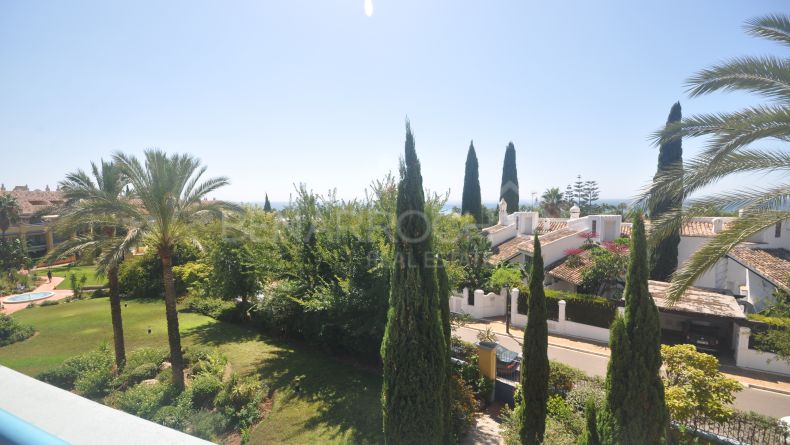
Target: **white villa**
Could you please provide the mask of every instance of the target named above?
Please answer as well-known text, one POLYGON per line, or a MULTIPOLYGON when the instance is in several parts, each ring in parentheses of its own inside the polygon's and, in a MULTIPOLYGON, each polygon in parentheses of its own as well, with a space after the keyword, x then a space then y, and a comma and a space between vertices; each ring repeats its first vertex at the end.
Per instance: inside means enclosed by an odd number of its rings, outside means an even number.
MULTIPOLYGON (((790 365, 773 359, 774 355, 750 349, 751 323, 745 314, 761 310, 773 301, 772 292, 778 287, 787 290, 790 273, 790 224, 785 222, 765 230, 735 248, 698 279, 677 303, 672 304, 664 297, 668 283, 649 280, 649 289, 659 309, 663 339, 666 343, 683 342, 689 325, 704 326, 715 330, 721 350, 725 357, 732 357, 738 366, 790 375, 790 365)), ((482 229, 492 245, 491 263, 530 263, 533 252, 533 238, 536 233, 541 241, 542 256, 546 269, 545 287, 553 290, 576 292, 582 281, 582 272, 591 263, 588 251, 576 253, 578 261, 566 262, 569 252, 578 251, 588 239, 598 243, 610 242, 631 235, 631 223, 623 222, 621 215, 591 215, 580 217, 579 207, 571 207, 571 218, 541 218, 537 212, 516 212, 508 215, 503 201, 500 205, 498 224, 482 229)), ((712 237, 726 228, 736 218, 718 217, 693 218, 682 226, 677 263, 682 264, 712 237)), ((570 313, 566 314, 566 303, 561 301, 560 316, 549 323, 549 332, 606 342, 609 330, 576 323, 570 313)), ((511 298, 513 307, 518 291, 509 296, 491 294, 484 296, 479 290, 472 299, 457 297, 454 301, 453 312, 473 313, 483 310, 490 314, 503 315, 505 298, 511 298), (474 308, 475 299, 479 301, 478 308, 474 308)), ((511 323, 522 326, 527 320, 523 314, 511 313, 511 323)))

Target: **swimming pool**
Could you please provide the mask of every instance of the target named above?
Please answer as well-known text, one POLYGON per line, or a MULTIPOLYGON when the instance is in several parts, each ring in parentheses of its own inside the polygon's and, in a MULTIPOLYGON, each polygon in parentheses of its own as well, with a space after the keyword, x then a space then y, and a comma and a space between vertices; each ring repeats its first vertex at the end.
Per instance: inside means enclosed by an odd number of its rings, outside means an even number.
POLYGON ((55 295, 54 292, 31 292, 29 293, 25 293, 13 295, 3 300, 3 303, 11 304, 16 303, 24 303, 44 299, 55 295))

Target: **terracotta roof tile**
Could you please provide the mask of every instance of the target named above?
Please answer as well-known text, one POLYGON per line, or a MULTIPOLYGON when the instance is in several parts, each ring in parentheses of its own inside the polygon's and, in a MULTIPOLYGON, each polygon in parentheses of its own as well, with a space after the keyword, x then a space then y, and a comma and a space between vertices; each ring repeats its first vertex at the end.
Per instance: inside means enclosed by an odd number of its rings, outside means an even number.
POLYGON ((545 218, 540 218, 537 225, 536 232, 539 234, 545 234, 553 232, 562 229, 567 228, 567 219, 545 218))
POLYGON ((719 317, 745 319, 745 316, 742 309, 733 296, 706 291, 698 288, 692 287, 686 290, 678 301, 672 304, 665 297, 667 291, 670 284, 665 282, 655 281, 648 281, 649 290, 657 307, 662 311, 682 312, 707 315, 719 317))
MULTIPOLYGON (((521 253, 529 254, 533 252, 533 238, 530 236, 517 236, 492 248, 493 255, 487 260, 492 264, 496 264, 502 261, 507 261, 521 253)), ((578 233, 576 230, 565 228, 543 235, 539 235, 541 245, 544 246, 550 243, 569 236, 573 236, 578 233)))
POLYGON ((573 267, 568 264, 567 257, 547 271, 547 274, 554 277, 575 285, 581 285, 583 272, 587 267, 591 265, 591 252, 587 250, 577 255, 579 262, 575 265, 573 267))
POLYGON ((738 245, 728 253, 729 257, 771 282, 775 286, 782 288, 786 290, 790 290, 790 251, 781 248, 773 249, 767 249, 753 248, 742 245, 738 245))
POLYGON ((20 205, 22 216, 28 216, 40 210, 53 206, 63 204, 64 200, 63 193, 58 191, 43 191, 37 190, 33 191, 23 190, 14 190, 1 192, 0 194, 7 194, 15 197, 20 205))
POLYGON ((484 228, 481 231, 484 233, 496 233, 508 227, 508 225, 498 224, 496 224, 496 225, 484 228))
MULTIPOLYGON (((714 237, 716 234, 714 230, 713 218, 710 218, 710 220, 706 221, 695 220, 684 223, 681 229, 681 235, 689 237, 714 237)), ((623 222, 621 225, 621 236, 626 237, 630 237, 632 229, 632 223, 623 222)), ((727 229, 733 218, 721 218, 723 221, 723 229, 727 229)), ((645 221, 646 229, 649 230, 650 225, 650 221, 645 221)))

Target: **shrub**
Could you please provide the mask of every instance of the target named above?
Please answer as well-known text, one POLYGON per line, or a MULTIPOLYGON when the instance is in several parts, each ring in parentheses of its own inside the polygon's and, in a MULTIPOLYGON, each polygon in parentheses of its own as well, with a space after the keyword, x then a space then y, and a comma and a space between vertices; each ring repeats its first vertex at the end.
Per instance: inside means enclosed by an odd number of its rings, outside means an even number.
POLYGON ((112 388, 113 380, 113 375, 111 367, 93 369, 85 372, 78 376, 74 383, 74 387, 77 393, 85 397, 93 399, 99 399, 109 394, 112 388))
POLYGON ((474 423, 475 419, 474 415, 477 405, 476 399, 471 387, 467 384, 458 376, 454 374, 452 384, 452 403, 451 410, 453 434, 456 443, 459 442, 460 438, 474 423))
POLYGON ((111 370, 113 365, 113 357, 109 346, 105 343, 100 346, 95 350, 69 358, 58 367, 50 371, 41 374, 37 377, 43 381, 67 390, 74 389, 75 382, 82 375, 92 371, 96 371, 111 370))
POLYGON ((180 405, 166 405, 158 409, 151 420, 162 425, 172 428, 180 430, 184 429, 191 414, 191 411, 187 408, 180 405))
POLYGON ((199 347, 187 352, 186 357, 186 361, 191 365, 193 374, 207 373, 215 376, 221 378, 224 372, 225 367, 227 363, 227 358, 216 349, 199 347))
POLYGON ((154 364, 157 366, 161 365, 168 357, 169 353, 166 348, 153 348, 147 347, 145 348, 140 348, 133 351, 127 356, 126 366, 128 367, 135 368, 145 364, 154 364))
MULTIPOLYGON (((162 276, 161 258, 152 250, 143 255, 135 257, 123 262, 119 269, 119 289, 122 295, 132 298, 157 298, 163 295, 164 291, 162 276)), ((173 253, 173 266, 179 266, 191 261, 197 260, 199 256, 195 247, 178 245, 173 253)), ((182 296, 186 291, 186 287, 177 274, 174 278, 177 294, 182 296)))
POLYGON ((215 400, 216 407, 226 415, 233 425, 243 428, 250 426, 256 422, 260 417, 260 412, 259 405, 264 396, 264 389, 260 381, 252 377, 243 377, 233 374, 227 383, 218 394, 215 400))
POLYGON ((152 420, 161 407, 167 405, 175 398, 176 392, 174 388, 170 385, 161 383, 155 384, 139 384, 123 392, 114 393, 108 401, 111 405, 125 412, 147 419, 152 420))
POLYGON ((235 301, 224 300, 219 298, 203 297, 188 297, 186 304, 186 310, 188 311, 202 314, 218 320, 233 322, 240 321, 241 317, 237 309, 237 305, 235 301))
POLYGON ((226 430, 227 424, 225 417, 219 412, 204 410, 199 410, 193 414, 190 420, 191 434, 197 437, 212 441, 215 441, 220 434, 226 430))
POLYGON ((192 403, 195 408, 210 408, 213 404, 216 397, 222 388, 222 382, 217 376, 207 373, 201 373, 194 378, 191 385, 192 399, 192 403))
POLYGON ((33 327, 26 325, 20 323, 9 315, 4 314, 0 314, 0 346, 4 346, 27 339, 33 335, 34 331, 33 327))
POLYGON ((60 300, 47 300, 43 302, 38 306, 45 307, 50 306, 54 306, 60 304, 60 300))
POLYGON ((605 398, 605 387, 603 381, 598 378, 584 380, 578 381, 567 395, 565 400, 577 411, 583 411, 588 400, 592 400, 597 409, 602 409, 605 398))
POLYGON ((554 361, 550 361, 549 389, 562 394, 567 394, 574 387, 575 383, 586 378, 586 374, 582 371, 559 362, 554 361))
POLYGON ((577 436, 581 434, 585 427, 584 418, 581 412, 575 410, 568 404, 564 398, 558 395, 553 395, 549 397, 547 404, 547 411, 548 417, 560 423, 569 431, 577 436))

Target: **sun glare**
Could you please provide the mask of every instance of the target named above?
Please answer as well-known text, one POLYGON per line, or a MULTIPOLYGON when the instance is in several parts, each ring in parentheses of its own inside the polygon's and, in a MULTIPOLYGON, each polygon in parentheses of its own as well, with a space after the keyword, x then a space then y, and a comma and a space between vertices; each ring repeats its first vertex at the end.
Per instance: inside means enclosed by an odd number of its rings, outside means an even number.
POLYGON ((364 8, 366 16, 371 17, 373 14, 373 1, 371 0, 364 0, 364 8))

